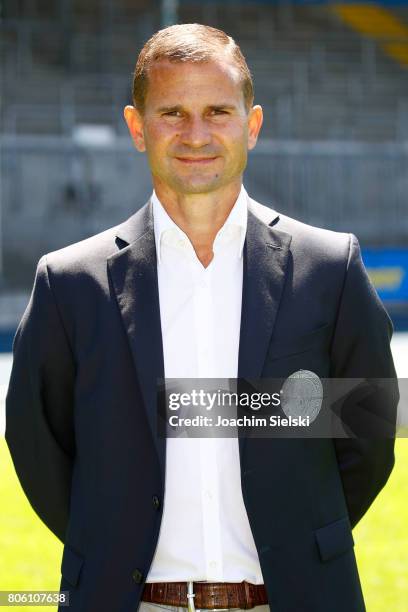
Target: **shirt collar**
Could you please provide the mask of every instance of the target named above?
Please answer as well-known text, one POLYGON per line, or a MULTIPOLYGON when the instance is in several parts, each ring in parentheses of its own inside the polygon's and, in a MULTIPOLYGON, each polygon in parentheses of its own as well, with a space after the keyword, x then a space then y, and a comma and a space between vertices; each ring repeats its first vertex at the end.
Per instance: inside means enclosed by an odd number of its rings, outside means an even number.
MULTIPOLYGON (((161 262, 161 239, 164 232, 171 229, 179 233, 180 235, 185 236, 185 234, 177 225, 168 214, 156 194, 154 189, 151 198, 153 210, 154 232, 157 258, 159 265, 161 262)), ((237 199, 220 231, 229 226, 238 226, 240 230, 239 256, 241 259, 245 240, 247 225, 247 218, 248 214, 247 209, 247 201, 248 195, 243 185, 241 185, 241 189, 237 199)))

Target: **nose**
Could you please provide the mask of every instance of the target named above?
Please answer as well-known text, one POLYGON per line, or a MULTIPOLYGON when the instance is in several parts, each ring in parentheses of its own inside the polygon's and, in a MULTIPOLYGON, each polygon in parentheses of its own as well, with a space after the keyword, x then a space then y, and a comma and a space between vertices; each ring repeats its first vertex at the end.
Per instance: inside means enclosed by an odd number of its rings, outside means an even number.
POLYGON ((184 129, 180 136, 182 143, 192 148, 199 148, 206 145, 211 141, 211 137, 209 127, 204 119, 200 117, 191 117, 188 122, 186 122, 184 129))

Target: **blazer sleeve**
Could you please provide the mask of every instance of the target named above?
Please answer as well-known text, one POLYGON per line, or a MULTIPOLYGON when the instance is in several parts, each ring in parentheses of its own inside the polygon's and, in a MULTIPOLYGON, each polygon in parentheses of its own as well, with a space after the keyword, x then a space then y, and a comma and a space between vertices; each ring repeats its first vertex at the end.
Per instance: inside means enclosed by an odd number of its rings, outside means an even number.
POLYGON ((75 452, 73 417, 73 402, 75 371, 73 355, 54 297, 47 270, 46 255, 38 261, 34 285, 29 303, 18 327, 13 343, 13 365, 6 400, 6 440, 19 481, 33 509, 54 534, 63 542, 68 521, 72 471, 75 452))
POLYGON ((349 427, 350 438, 338 438, 334 440, 335 449, 352 527, 356 525, 368 509, 387 481, 394 464, 394 442, 399 396, 397 379, 390 347, 393 328, 391 321, 364 267, 357 238, 350 233, 349 254, 345 279, 331 348, 331 378, 362 378, 368 382, 348 397, 342 408, 342 419, 349 427))

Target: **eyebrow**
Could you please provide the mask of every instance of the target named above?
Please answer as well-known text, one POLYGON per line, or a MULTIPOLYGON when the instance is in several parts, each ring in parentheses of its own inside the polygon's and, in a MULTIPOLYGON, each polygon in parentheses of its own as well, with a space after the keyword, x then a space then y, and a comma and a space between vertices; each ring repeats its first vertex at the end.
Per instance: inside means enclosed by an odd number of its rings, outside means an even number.
MULTIPOLYGON (((180 111, 180 113, 183 109, 182 105, 178 105, 161 107, 157 109, 156 113, 164 113, 169 112, 180 111)), ((211 110, 221 109, 230 110, 236 110, 237 107, 228 103, 224 104, 209 105, 206 109, 206 110, 210 109, 211 110)))
POLYGON ((179 111, 182 109, 181 105, 175 105, 173 106, 161 107, 157 109, 157 112, 161 113, 164 112, 179 111))

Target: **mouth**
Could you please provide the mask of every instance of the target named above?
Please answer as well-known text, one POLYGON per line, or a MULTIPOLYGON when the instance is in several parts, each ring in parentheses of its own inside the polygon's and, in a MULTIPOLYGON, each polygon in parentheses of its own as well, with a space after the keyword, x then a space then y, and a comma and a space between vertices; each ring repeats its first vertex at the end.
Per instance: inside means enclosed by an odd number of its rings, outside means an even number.
POLYGON ((217 155, 213 157, 176 157, 177 160, 183 163, 188 164, 195 165, 193 164, 205 165, 210 163, 217 159, 217 155))

